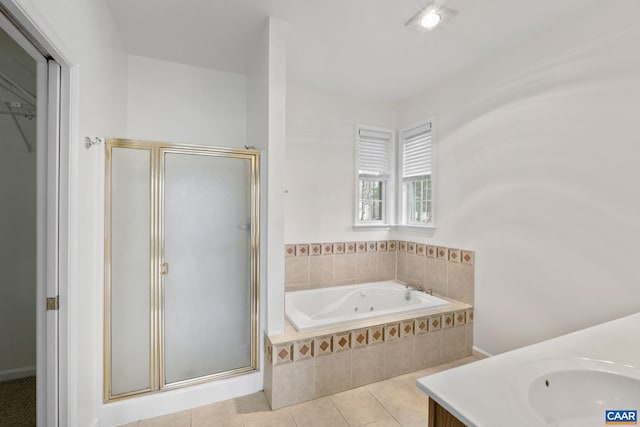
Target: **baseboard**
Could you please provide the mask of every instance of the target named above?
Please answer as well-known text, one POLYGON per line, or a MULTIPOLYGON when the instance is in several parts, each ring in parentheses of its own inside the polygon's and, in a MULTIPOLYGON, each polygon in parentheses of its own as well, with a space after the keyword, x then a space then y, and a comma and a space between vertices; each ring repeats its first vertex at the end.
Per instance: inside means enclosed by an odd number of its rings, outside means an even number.
POLYGON ((472 355, 477 358, 480 359, 484 359, 492 356, 493 355, 475 346, 472 349, 472 355))
POLYGON ((29 366, 31 367, 26 367, 8 370, 0 371, 0 382, 5 381, 27 377, 34 376, 36 375, 36 366, 29 366))

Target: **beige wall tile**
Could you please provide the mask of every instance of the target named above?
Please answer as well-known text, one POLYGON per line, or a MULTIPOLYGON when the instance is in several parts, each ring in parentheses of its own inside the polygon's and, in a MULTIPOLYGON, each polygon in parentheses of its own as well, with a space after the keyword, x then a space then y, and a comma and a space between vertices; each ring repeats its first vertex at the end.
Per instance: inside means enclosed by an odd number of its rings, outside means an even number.
POLYGON ((393 251, 391 252, 378 252, 378 280, 392 280, 396 279, 396 258, 397 252, 393 251))
POLYGON ((333 274, 335 282, 344 281, 355 281, 356 275, 356 255, 352 254, 346 254, 342 255, 334 255, 334 270, 333 274))
POLYGON ((285 257, 285 286, 309 286, 309 257, 303 256, 305 257, 285 257))
POLYGON ((333 263, 334 255, 321 255, 319 256, 313 256, 309 258, 309 282, 310 286, 315 287, 319 285, 324 285, 332 283, 334 279, 333 276, 333 263))
POLYGON ((467 356, 466 343, 466 329, 463 325, 462 327, 457 327, 445 329, 442 331, 443 335, 443 361, 446 362, 461 358, 467 356))
POLYGON ((323 398, 314 400, 310 402, 302 403, 291 407, 289 410, 295 421, 297 426, 302 427, 323 427, 330 426, 334 427, 348 426, 347 422, 329 398, 323 398))
POLYGON ((385 357, 385 377, 389 378, 408 373, 415 370, 414 357, 415 336, 408 336, 407 337, 384 343, 385 357))
POLYGON ((377 252, 369 252, 367 253, 360 253, 356 254, 356 281, 360 283, 376 281, 378 276, 377 263, 377 252))
POLYGON ((447 296, 448 292, 447 287, 447 261, 431 257, 426 257, 426 287, 427 289, 431 289, 434 293, 447 296))
POLYGON ((186 410, 188 411, 183 411, 149 419, 139 421, 139 427, 191 427, 191 410, 186 410))
POLYGON ((313 370, 314 359, 310 359, 301 361, 277 366, 273 367, 272 391, 270 400, 272 409, 276 409, 304 401, 314 399, 314 393, 313 380, 314 382, 313 370))
POLYGON ((407 253, 406 272, 407 282, 413 285, 425 287, 426 283, 425 277, 426 263, 426 257, 415 254, 407 253))
POLYGON ((269 362, 265 362, 263 368, 264 370, 263 389, 265 396, 271 408, 272 404, 271 398, 272 400, 273 370, 273 365, 269 362))
POLYGON ((397 279, 406 283, 408 278, 407 273, 407 255, 406 251, 397 251, 397 279))
POLYGON ((443 343, 442 331, 436 331, 421 335, 415 336, 414 358, 416 369, 422 369, 438 365, 443 361, 443 343))
POLYGON ((474 301, 474 270, 473 266, 465 264, 449 263, 448 268, 448 278, 447 282, 448 292, 447 296, 454 299, 468 304, 473 305, 474 301))
POLYGON ((383 407, 371 393, 363 387, 354 389, 333 395, 330 398, 350 426, 360 426, 371 422, 389 417, 390 413, 383 407))
POLYGON ((465 355, 467 356, 472 354, 473 350, 473 340, 474 334, 473 323, 469 324, 465 324, 465 355))
POLYGON ((341 351, 328 356, 318 357, 314 358, 314 381, 315 397, 320 397, 347 390, 351 387, 351 351, 341 351))
POLYGON ((352 386, 356 387, 383 380, 385 378, 384 371, 384 345, 373 345, 366 347, 353 349, 351 352, 352 368, 352 386))

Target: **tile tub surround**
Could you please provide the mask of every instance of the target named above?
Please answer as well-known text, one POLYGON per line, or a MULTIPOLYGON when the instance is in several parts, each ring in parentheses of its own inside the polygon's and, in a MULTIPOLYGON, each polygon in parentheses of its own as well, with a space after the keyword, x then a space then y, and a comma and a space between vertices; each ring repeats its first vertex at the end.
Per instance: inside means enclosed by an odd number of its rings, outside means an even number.
POLYGON ((473 305, 474 299, 474 273, 475 255, 473 251, 429 245, 414 242, 390 240, 376 241, 344 242, 289 244, 285 245, 285 290, 291 291, 322 287, 345 285, 385 280, 398 280, 433 290, 435 294, 447 297, 473 305))
POLYGON ((351 324, 298 332, 288 323, 286 333, 275 336, 265 337, 265 379, 264 390, 272 409, 276 409, 376 382, 471 355, 473 328, 473 308, 467 304, 451 301, 451 306, 363 321, 351 324))

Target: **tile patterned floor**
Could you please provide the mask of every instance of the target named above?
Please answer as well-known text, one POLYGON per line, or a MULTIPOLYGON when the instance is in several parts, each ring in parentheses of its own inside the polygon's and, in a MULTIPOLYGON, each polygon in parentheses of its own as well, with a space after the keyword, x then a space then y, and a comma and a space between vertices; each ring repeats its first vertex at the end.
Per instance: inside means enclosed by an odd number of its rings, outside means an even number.
POLYGON ((121 427, 337 427, 343 426, 348 427, 399 427, 426 426, 428 405, 427 397, 414 385, 416 379, 430 374, 475 361, 475 357, 471 356, 448 363, 332 395, 277 410, 272 412, 263 393, 258 393, 156 418, 143 420, 121 427))

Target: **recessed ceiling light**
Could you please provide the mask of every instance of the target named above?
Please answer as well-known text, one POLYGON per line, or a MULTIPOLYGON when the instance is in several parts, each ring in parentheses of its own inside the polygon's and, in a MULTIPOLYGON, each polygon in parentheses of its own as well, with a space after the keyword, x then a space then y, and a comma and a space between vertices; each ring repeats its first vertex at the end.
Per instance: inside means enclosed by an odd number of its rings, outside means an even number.
POLYGON ((424 27, 425 28, 429 29, 434 27, 440 23, 442 18, 441 15, 434 10, 431 10, 421 18, 420 23, 420 25, 424 27))
POLYGON ((443 7, 438 7, 435 3, 431 3, 421 10, 406 23, 407 27, 423 32, 432 30, 443 22, 448 20, 457 14, 456 11, 443 7))

